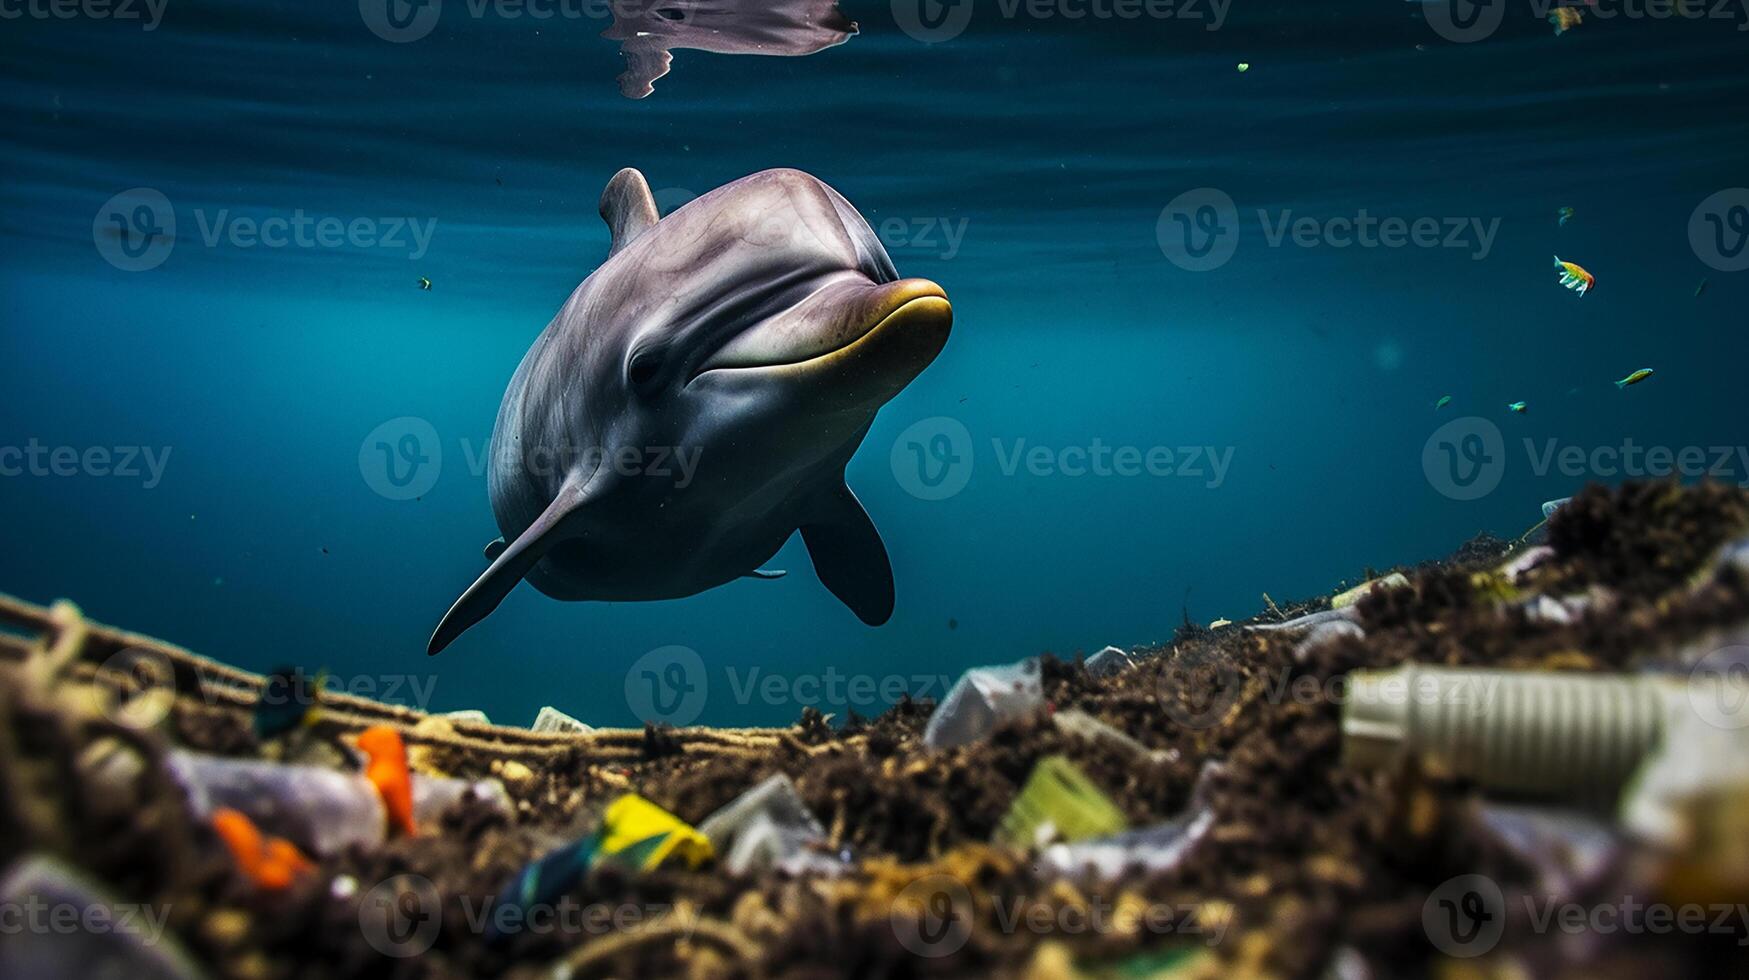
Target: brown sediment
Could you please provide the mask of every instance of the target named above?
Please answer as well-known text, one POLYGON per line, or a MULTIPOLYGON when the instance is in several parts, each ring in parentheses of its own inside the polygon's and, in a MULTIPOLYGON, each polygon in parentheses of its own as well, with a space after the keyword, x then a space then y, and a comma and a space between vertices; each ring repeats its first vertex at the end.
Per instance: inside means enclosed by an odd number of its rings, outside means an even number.
MULTIPOLYGON (((1044 711, 964 748, 929 753, 920 741, 932 705, 909 701, 834 731, 816 711, 784 729, 645 728, 569 736, 439 719, 345 695, 324 696, 321 731, 336 738, 379 723, 397 727, 424 768, 469 778, 503 777, 517 807, 509 818, 475 802, 453 808, 442 832, 328 859, 311 881, 272 896, 253 892, 232 873, 211 834, 193 821, 159 762, 171 744, 242 757, 260 753, 248 719, 261 679, 154 640, 86 622, 69 606, 46 610, 0 597, 0 719, 0 857, 45 849, 87 869, 133 900, 167 904, 173 929, 220 977, 535 976, 563 963, 577 976, 823 977, 1049 975, 1068 957, 1084 971, 1143 951, 1182 950, 1207 958, 1215 975, 1319 976, 1345 948, 1382 976, 1427 973, 1438 965, 1421 920, 1428 894, 1453 875, 1481 872, 1509 886, 1532 873, 1478 826, 1471 790, 1441 774, 1368 775, 1341 766, 1340 699, 1348 672, 1409 662, 1571 670, 1634 670, 1749 622, 1749 582, 1735 570, 1707 570, 1719 547, 1749 530, 1749 495, 1727 487, 1650 484, 1584 491, 1548 522, 1551 559, 1512 583, 1495 570, 1524 547, 1491 537, 1405 572, 1412 587, 1375 593, 1357 603, 1364 638, 1343 635, 1294 655, 1301 637, 1231 626, 1187 629, 1119 675, 1093 679, 1077 663, 1046 657, 1040 674, 1050 710, 1078 709, 1118 729, 1149 750, 1067 734, 1044 711), (693 824, 774 772, 785 772, 851 865, 840 877, 730 879, 718 870, 596 871, 568 898, 581 907, 660 910, 616 929, 517 935, 493 945, 468 921, 529 861, 576 835, 586 816, 620 793, 634 790, 693 824), (1048 755, 1067 755, 1140 827, 1178 817, 1195 800, 1215 815, 1208 835, 1171 871, 1099 888, 1040 878, 1027 856, 986 843, 1035 763, 1048 755), (400 874, 428 878, 442 901, 442 926, 429 953, 408 962, 386 958, 359 929, 361 895, 334 895, 332 881, 348 875, 365 891, 400 874), (106 663, 128 649, 146 652, 175 677, 168 723, 141 732, 106 719, 97 696, 117 683, 106 663), (901 939, 915 915, 905 889, 936 874, 964 884, 966 942, 939 956, 920 956, 901 939), (144 764, 122 798, 79 766, 100 748, 137 754, 144 764), (1522 599, 1584 593, 1592 605, 1571 625, 1538 621, 1521 610, 1522 599), (1168 909, 1171 928, 1139 928, 1118 910, 1168 909), (1105 908, 1108 928, 1065 928, 1105 908)), ((1588 976, 1743 966, 1732 937, 1641 937, 1629 956, 1590 962, 1588 976)), ((1500 950, 1527 963, 1563 965, 1553 936, 1500 950)), ((1269 606, 1253 623, 1276 622, 1329 604, 1319 599, 1269 606)))

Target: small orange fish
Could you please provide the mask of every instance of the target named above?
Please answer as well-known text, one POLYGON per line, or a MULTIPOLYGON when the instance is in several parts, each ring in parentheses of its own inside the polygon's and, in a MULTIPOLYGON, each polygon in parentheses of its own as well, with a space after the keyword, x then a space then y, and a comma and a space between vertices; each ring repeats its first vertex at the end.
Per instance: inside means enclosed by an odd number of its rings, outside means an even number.
POLYGON ((212 815, 211 825, 227 846, 240 870, 261 889, 274 891, 283 890, 299 878, 314 871, 314 865, 289 841, 276 837, 266 837, 245 814, 233 809, 221 808, 212 815))
POLYGON ((1574 263, 1562 261, 1557 255, 1554 259, 1556 269, 1560 274, 1560 284, 1574 290, 1582 296, 1595 287, 1596 281, 1595 277, 1582 267, 1574 263))
POLYGON ((413 816, 411 781, 405 745, 398 731, 389 726, 381 725, 364 730, 357 738, 358 747, 370 758, 364 774, 378 790, 387 811, 391 828, 399 829, 405 836, 415 836, 417 831, 413 816))

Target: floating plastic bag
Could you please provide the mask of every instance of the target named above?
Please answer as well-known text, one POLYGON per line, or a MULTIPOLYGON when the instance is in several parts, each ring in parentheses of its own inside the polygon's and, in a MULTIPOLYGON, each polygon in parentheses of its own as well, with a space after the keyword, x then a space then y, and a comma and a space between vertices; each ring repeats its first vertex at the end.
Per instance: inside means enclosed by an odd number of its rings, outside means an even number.
POLYGON ((957 747, 980 741, 1001 724, 1030 715, 1043 701, 1039 662, 1034 657, 1015 664, 968 669, 960 678, 931 716, 924 734, 924 745, 934 749, 957 747))

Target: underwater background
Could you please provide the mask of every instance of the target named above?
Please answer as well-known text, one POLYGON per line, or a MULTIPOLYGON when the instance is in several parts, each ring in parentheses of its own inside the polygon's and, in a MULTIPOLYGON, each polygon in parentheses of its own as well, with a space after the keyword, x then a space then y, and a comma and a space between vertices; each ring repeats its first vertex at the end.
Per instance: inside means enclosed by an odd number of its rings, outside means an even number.
POLYGON ((547 703, 597 725, 789 723, 810 703, 828 714, 877 713, 897 689, 937 698, 966 666, 1168 640, 1184 616, 1203 623, 1326 591, 1375 569, 1442 556, 1481 530, 1516 537, 1583 482, 1636 476, 1596 450, 1654 446, 1749 482, 1743 406, 1749 218, 1749 23, 1740 7, 1708 4, 1719 16, 1598 15, 1557 37, 1535 3, 1501 3, 1501 25, 1473 42, 1417 2, 1179 4, 1172 17, 1067 16, 1089 5, 925 4, 933 17, 968 15, 957 35, 920 41, 915 0, 843 3, 861 34, 808 58, 748 57, 683 50, 646 100, 618 93, 622 60, 598 12, 553 15, 448 0, 425 35, 395 44, 369 29, 369 5, 167 0, 160 20, 19 15, 3 22, 0 388, 0 474, 0 590, 38 601, 71 597, 89 614, 251 669, 327 666, 340 687, 433 710, 473 708, 524 725, 547 703), (848 474, 892 553, 899 603, 889 625, 867 629, 817 582, 798 539, 769 564, 793 574, 660 603, 558 604, 525 587, 438 659, 423 654, 435 621, 484 566, 480 547, 495 535, 481 462, 504 386, 530 343, 608 247, 597 195, 620 166, 641 168, 665 209, 738 177, 776 165, 805 169, 840 190, 880 233, 901 274, 941 282, 957 314, 943 355, 881 413, 848 474), (272 246, 238 233, 239 222, 301 216, 363 222, 348 240, 272 246), (1432 220, 1438 243, 1346 244, 1341 219, 1432 220), (145 206, 175 222, 174 247, 134 256, 109 229, 145 206), (1097 447, 1170 452, 1172 473, 1081 472, 1097 447), (683 708, 639 688, 675 661, 689 666, 683 708), (1551 253, 1589 268, 1599 285, 1584 298, 1559 287, 1551 253), (23 464, 31 450, 78 452, 72 469, 23 464), (1613 383, 1644 366, 1656 377, 1625 390, 1613 383), (1213 252, 1179 233, 1219 230, 1213 252), (1585 457, 1566 467, 1547 458, 1550 446, 1585 457))

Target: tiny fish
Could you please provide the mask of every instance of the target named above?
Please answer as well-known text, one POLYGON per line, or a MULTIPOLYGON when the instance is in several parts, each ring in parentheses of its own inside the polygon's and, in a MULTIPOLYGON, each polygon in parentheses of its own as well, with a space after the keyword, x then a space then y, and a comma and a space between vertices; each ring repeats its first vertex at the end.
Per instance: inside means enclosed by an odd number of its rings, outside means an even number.
POLYGON ((1527 403, 1523 401, 1519 401, 1510 404, 1506 407, 1513 413, 1521 414, 1525 413, 1527 409, 1527 403))
POLYGON ((364 773, 382 797, 392 829, 410 837, 417 834, 413 813, 411 781, 405 744, 398 731, 388 725, 378 725, 367 729, 357 737, 357 746, 370 758, 364 773))
POLYGON ((1582 296, 1595 286, 1596 280, 1594 276, 1576 263, 1565 262, 1556 255, 1554 259, 1555 267, 1560 274, 1560 284, 1575 291, 1582 296))
POLYGON ((1693 297, 1698 299, 1706 290, 1709 280, 1703 278, 1694 291, 1693 297))
POLYGON ((1655 372, 1649 368, 1643 368, 1635 371, 1626 377, 1616 382, 1618 389, 1624 388, 1631 385, 1637 384, 1651 377, 1655 372))
POLYGON ((1237 66, 1237 70, 1241 73, 1248 72, 1251 67, 1249 63, 1240 62, 1237 66))
POLYGON ((1445 407, 1453 400, 1453 396, 1449 395, 1444 395, 1438 399, 1434 407, 1436 411, 1445 407))
POLYGON ((323 670, 312 677, 299 667, 280 667, 267 676, 253 710, 253 726, 258 739, 271 739, 309 725, 319 717, 318 702, 328 674, 323 670))
POLYGON ((416 281, 419 288, 424 291, 429 291, 432 287, 432 283, 429 278, 421 276, 416 281))
POLYGON ((1553 25, 1555 35, 1559 36, 1583 23, 1581 12, 1571 7, 1556 7, 1548 16, 1549 22, 1553 25))
POLYGON ((1559 226, 1563 227, 1571 220, 1575 213, 1575 209, 1571 207, 1563 207, 1558 210, 1558 216, 1559 226))

